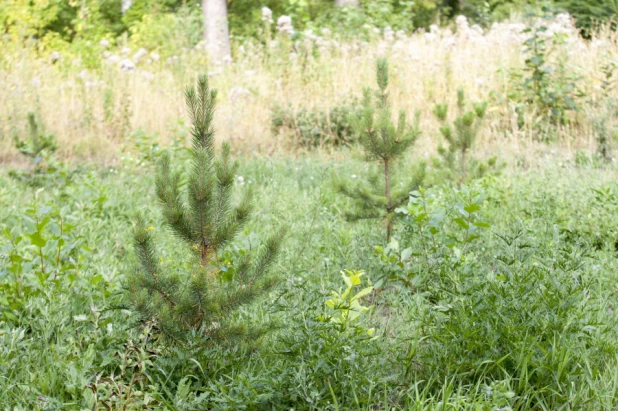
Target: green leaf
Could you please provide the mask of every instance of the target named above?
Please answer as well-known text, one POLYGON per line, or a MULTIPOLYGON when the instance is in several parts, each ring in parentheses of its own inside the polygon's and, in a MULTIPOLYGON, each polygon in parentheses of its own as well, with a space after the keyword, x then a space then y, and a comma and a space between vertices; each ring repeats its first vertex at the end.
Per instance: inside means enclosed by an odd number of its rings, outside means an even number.
POLYGON ((480 210, 480 206, 477 204, 476 204, 472 203, 474 204, 470 204, 464 207, 464 210, 468 212, 469 213, 473 213, 479 210, 480 210))
POLYGON ((373 287, 370 286, 360 291, 355 295, 354 294, 353 300, 357 300, 363 297, 368 295, 373 291, 373 287))
POLYGON ((490 224, 486 222, 474 222, 473 225, 480 228, 491 228, 491 224, 490 224))
POLYGON ((31 240, 32 244, 40 248, 44 247, 47 242, 41 235, 38 231, 34 233, 29 235, 29 236, 31 240))
POLYGON ((409 248, 404 249, 401 254, 401 260, 403 261, 407 260, 411 257, 412 253, 412 248, 409 247, 409 248))
POLYGON ((469 225, 464 219, 460 218, 455 218, 453 221, 458 225, 463 228, 467 230, 468 228, 469 230, 469 225))

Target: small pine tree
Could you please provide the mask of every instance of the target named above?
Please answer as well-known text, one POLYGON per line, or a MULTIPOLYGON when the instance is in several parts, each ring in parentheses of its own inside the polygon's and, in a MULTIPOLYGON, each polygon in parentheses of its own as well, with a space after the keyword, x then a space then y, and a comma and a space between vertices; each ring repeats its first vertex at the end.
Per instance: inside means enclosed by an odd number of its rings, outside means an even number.
POLYGON ((461 176, 462 181, 466 180, 467 157, 468 153, 471 149, 477 137, 482 121, 485 116, 487 108, 487 101, 473 103, 472 109, 467 110, 464 91, 462 88, 457 91, 457 116, 451 125, 448 121, 448 104, 437 104, 434 109, 434 114, 442 124, 440 128, 440 132, 448 145, 447 149, 441 144, 438 149, 439 153, 443 158, 448 167, 455 168, 456 157, 459 156, 461 176))
POLYGON ((253 262, 247 256, 237 265, 234 278, 226 283, 221 274, 219 256, 223 247, 231 242, 247 221, 252 210, 250 193, 247 192, 237 207, 232 207, 231 200, 237 164, 230 159, 230 146, 226 142, 222 146, 220 159, 215 159, 213 119, 217 92, 210 89, 207 76, 199 76, 197 88, 189 87, 186 92, 186 102, 192 123, 192 163, 186 187, 186 203, 181 189, 181 175, 173 171, 169 154, 164 153, 159 163, 156 178, 156 193, 162 207, 164 219, 172 233, 187 246, 193 255, 192 263, 179 274, 164 271, 157 256, 152 228, 147 226, 142 217, 138 217, 133 232, 140 267, 130 278, 127 288, 129 301, 144 319, 156 321, 157 326, 165 336, 179 340, 196 331, 212 342, 234 339, 254 339, 268 329, 266 325, 232 323, 231 314, 263 294, 277 283, 277 279, 268 273, 278 253, 283 235, 282 230, 270 236, 253 262))
POLYGON ((378 90, 374 93, 369 89, 364 89, 363 108, 360 116, 351 116, 351 123, 360 144, 365 154, 365 161, 373 163, 379 163, 382 170, 381 175, 373 174, 366 182, 355 184, 349 181, 337 181, 337 187, 340 192, 353 200, 355 204, 355 210, 347 214, 348 219, 353 220, 373 218, 384 218, 387 222, 387 242, 391 239, 393 227, 393 211, 407 200, 410 192, 418 187, 424 176, 424 167, 420 167, 406 184, 394 185, 394 168, 398 159, 414 144, 420 134, 419 126, 420 112, 415 112, 415 120, 412 126, 407 124, 405 111, 400 112, 397 124, 392 121, 391 107, 387 91, 389 79, 388 68, 388 63, 386 59, 377 59, 376 70, 378 90))
POLYGON ((16 135, 14 136, 15 148, 20 151, 20 153, 33 159, 34 163, 39 163, 43 157, 54 152, 57 148, 55 135, 51 134, 46 134, 41 132, 34 113, 30 112, 28 114, 28 140, 22 140, 16 135))

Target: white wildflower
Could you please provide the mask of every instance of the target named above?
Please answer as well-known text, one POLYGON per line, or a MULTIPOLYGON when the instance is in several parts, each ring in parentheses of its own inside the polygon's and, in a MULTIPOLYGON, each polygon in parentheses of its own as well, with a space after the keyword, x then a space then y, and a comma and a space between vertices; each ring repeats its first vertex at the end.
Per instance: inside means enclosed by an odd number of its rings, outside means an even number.
POLYGON ((108 48, 110 45, 110 41, 106 39, 102 39, 99 44, 100 44, 100 47, 104 49, 108 48))
POLYGON ((261 11, 262 13, 262 22, 264 22, 268 24, 272 24, 273 22, 273 16, 272 11, 270 8, 266 7, 262 7, 261 11))
POLYGON ((56 63, 58 61, 62 58, 62 55, 57 51, 53 51, 50 56, 50 58, 52 63, 56 63))
POLYGON ((279 32, 285 34, 290 35, 290 36, 294 33, 294 29, 292 25, 292 18, 289 16, 283 15, 278 18, 277 23, 277 27, 279 32))
POLYGON ((146 49, 142 48, 141 48, 133 55, 133 59, 135 62, 139 62, 143 57, 148 56, 148 52, 146 49))
POLYGON ((136 67, 133 61, 130 60, 125 58, 120 61, 119 64, 120 69, 126 72, 130 72, 134 70, 135 70, 136 67))

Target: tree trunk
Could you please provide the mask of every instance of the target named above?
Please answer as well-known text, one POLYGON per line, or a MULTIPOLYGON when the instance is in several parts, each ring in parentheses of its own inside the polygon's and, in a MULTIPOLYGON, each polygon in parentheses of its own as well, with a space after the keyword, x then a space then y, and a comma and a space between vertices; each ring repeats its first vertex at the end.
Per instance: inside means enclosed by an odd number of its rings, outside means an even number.
POLYGON ((335 6, 340 7, 359 7, 360 5, 359 0, 335 0, 335 6))
POLYGON ((121 0, 121 11, 123 15, 125 14, 128 9, 132 6, 133 0, 121 0))
POLYGON ((219 61, 230 56, 230 47, 228 23, 227 10, 227 4, 226 0, 202 0, 202 8, 204 19, 204 31, 207 50, 211 58, 215 61, 219 61))
POLYGON ((390 181, 389 160, 384 159, 385 175, 385 195, 387 199, 387 243, 390 243, 393 228, 391 216, 392 206, 391 196, 390 181))

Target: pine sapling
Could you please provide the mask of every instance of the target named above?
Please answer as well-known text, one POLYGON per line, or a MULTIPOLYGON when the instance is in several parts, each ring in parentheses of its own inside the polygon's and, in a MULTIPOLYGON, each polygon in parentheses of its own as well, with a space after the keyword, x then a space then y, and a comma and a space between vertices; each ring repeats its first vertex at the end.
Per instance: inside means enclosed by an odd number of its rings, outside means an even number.
POLYGON ((434 109, 434 114, 442 124, 440 128, 440 132, 446 141, 448 148, 440 145, 439 152, 449 167, 454 168, 457 155, 459 159, 462 182, 466 179, 467 159, 468 154, 474 144, 478 134, 487 109, 487 101, 473 103, 471 110, 466 108, 465 94, 462 88, 457 91, 457 116, 451 125, 448 121, 448 104, 437 104, 434 109))
POLYGON ((14 136, 15 148, 22 154, 31 158, 38 167, 45 157, 54 152, 57 148, 56 139, 53 134, 47 134, 41 131, 34 113, 30 112, 28 114, 28 140, 22 140, 16 135, 14 136))
POLYGON ((413 125, 408 125, 405 112, 401 110, 397 123, 393 123, 390 103, 387 90, 389 81, 388 64, 387 59, 378 59, 376 73, 378 89, 375 93, 368 89, 364 89, 363 107, 359 116, 351 116, 351 125, 364 152, 366 162, 379 164, 382 173, 372 175, 367 181, 356 184, 351 182, 337 181, 337 187, 341 193, 354 200, 355 210, 347 214, 348 219, 353 220, 373 218, 382 218, 387 220, 387 242, 391 239, 393 228, 393 214, 395 209, 407 201, 410 192, 419 186, 424 177, 424 167, 420 167, 405 183, 395 185, 394 176, 397 162, 415 142, 420 134, 419 126, 420 112, 416 111, 413 125))
POLYGON ((174 340, 181 340, 191 334, 201 335, 211 342, 235 339, 253 339, 268 330, 267 326, 231 321, 231 315, 241 307, 257 299, 277 283, 277 278, 269 273, 269 269, 275 260, 279 250, 283 234, 281 230, 270 236, 254 260, 248 254, 235 264, 235 276, 227 281, 222 274, 220 256, 224 247, 232 241, 247 221, 252 210, 250 193, 246 193, 238 205, 234 208, 231 202, 237 163, 231 160, 229 143, 223 143, 219 159, 215 155, 213 119, 215 110, 216 91, 210 89, 206 75, 198 78, 197 88, 189 87, 186 92, 186 101, 192 124, 192 165, 186 177, 187 182, 184 191, 180 173, 173 171, 169 153, 164 153, 159 163, 156 178, 156 192, 168 227, 178 240, 184 244, 192 255, 190 263, 179 270, 166 269, 157 256, 152 228, 147 225, 142 217, 138 217, 133 232, 136 252, 140 263, 139 269, 130 277, 127 289, 129 301, 144 320, 153 320, 164 335, 174 340))

